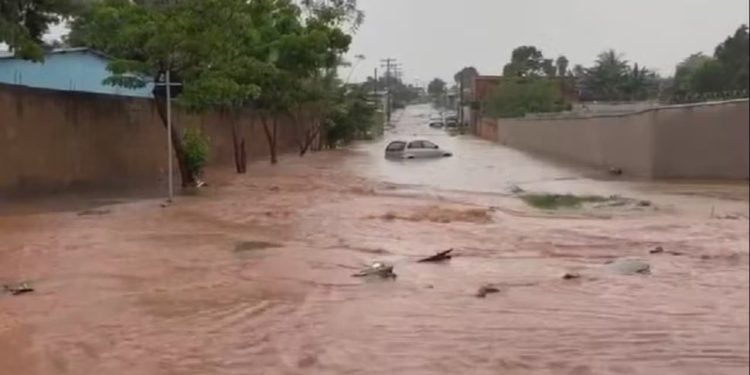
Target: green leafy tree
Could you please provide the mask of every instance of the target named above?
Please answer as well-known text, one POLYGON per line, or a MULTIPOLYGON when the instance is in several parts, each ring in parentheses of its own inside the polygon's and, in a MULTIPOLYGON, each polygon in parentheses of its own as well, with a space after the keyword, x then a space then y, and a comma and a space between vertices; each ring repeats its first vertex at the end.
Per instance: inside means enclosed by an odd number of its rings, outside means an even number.
POLYGON ((748 71, 750 67, 750 40, 748 36, 748 29, 746 25, 742 25, 734 33, 716 47, 713 57, 706 56, 699 53, 691 55, 677 66, 675 74, 675 95, 689 95, 741 90, 747 91, 750 78, 748 71))
POLYGON ((687 85, 689 89, 684 92, 689 94, 702 93, 714 93, 724 91, 731 87, 728 78, 728 73, 724 65, 719 61, 715 59, 710 59, 701 65, 689 76, 687 85))
MULTIPOLYGON (((107 0, 96 4, 73 24, 70 41, 98 49, 116 58, 109 66, 112 75, 106 81, 111 84, 129 87, 141 87, 151 81, 160 81, 167 70, 183 85, 179 104, 191 110, 200 111, 210 110, 232 111, 252 107, 260 116, 268 143, 271 163, 277 162, 276 142, 278 118, 290 113, 300 101, 313 101, 307 82, 323 68, 334 66, 338 57, 349 45, 351 37, 333 25, 341 21, 322 11, 311 11, 308 19, 302 20, 302 10, 290 0, 184 0, 179 2, 107 0), (326 17, 316 19, 320 13, 326 17)), ((172 139, 185 186, 195 182, 188 169, 185 152, 178 129, 174 126, 172 139)), ((233 122, 233 133, 235 141, 235 160, 238 172, 245 172, 245 141, 233 122)), ((163 120, 165 103, 163 93, 155 90, 156 103, 163 120)))
POLYGON ((513 50, 510 62, 503 67, 503 76, 508 77, 523 77, 554 76, 556 70, 551 59, 545 59, 541 51, 533 46, 520 46, 513 50))
POLYGON ((338 104, 335 110, 331 112, 327 120, 330 126, 329 130, 326 134, 326 143, 328 148, 335 148, 340 144, 344 144, 356 139, 363 139, 372 137, 372 130, 378 127, 377 105, 370 99, 369 93, 364 85, 357 86, 343 87, 338 90, 339 99, 338 104))
POLYGON ((467 88, 471 87, 474 79, 480 75, 477 69, 472 66, 468 66, 470 67, 465 67, 458 72, 454 76, 454 80, 457 85, 463 84, 463 87, 467 88))
POLYGON ((557 58, 555 63, 556 71, 557 76, 562 77, 564 77, 568 75, 568 71, 569 61, 566 57, 561 55, 557 58))
MULTIPOLYGON (((142 87, 151 82, 163 82, 167 71, 171 73, 171 80, 183 84, 178 103, 196 112, 211 109, 230 109, 244 106, 259 96, 260 88, 257 81, 275 69, 269 61, 269 50, 257 30, 262 27, 263 17, 255 17, 251 5, 241 0, 186 0, 178 2, 106 0, 94 4, 73 22, 71 34, 68 39, 71 44, 89 46, 114 57, 108 68, 112 74, 105 83, 126 87, 142 87), (255 58, 265 53, 266 59, 255 58)), ((178 124, 174 125, 170 135, 184 186, 195 184, 195 177, 188 166, 188 158, 178 124)), ((166 103, 163 86, 154 86, 155 102, 163 124, 167 124, 165 111, 166 103)), ((264 0, 265 12, 272 12, 274 3, 264 0)))
POLYGON ((622 56, 614 50, 608 50, 599 55, 593 67, 586 70, 584 77, 584 86, 591 96, 598 100, 619 100, 623 99, 623 88, 628 77, 629 69, 628 63, 622 56))
POLYGON ((735 31, 734 35, 730 36, 722 43, 717 46, 714 53, 714 57, 721 63, 726 75, 726 85, 728 90, 736 90, 747 89, 750 79, 750 39, 748 33, 748 25, 742 25, 735 31))
POLYGON ((300 2, 304 10, 308 13, 309 17, 321 20, 335 27, 340 28, 348 25, 354 31, 363 23, 365 16, 364 12, 358 8, 358 4, 357 0, 301 0, 300 2))
POLYGON ((693 90, 693 83, 692 81, 695 73, 702 68, 704 64, 711 62, 713 59, 709 56, 707 56, 702 53, 697 53, 691 55, 676 66, 673 86, 674 94, 683 95, 693 90))
POLYGON ((77 11, 84 1, 80 0, 1 0, 0 5, 0 42, 7 43, 16 56, 25 59, 37 61, 43 60, 44 43, 42 38, 49 29, 49 25, 59 23, 77 11))
MULTIPOLYGON (((337 26, 346 22, 348 12, 344 11, 336 13, 313 11, 303 24, 300 16, 302 11, 291 1, 283 0, 276 0, 277 9, 272 16, 276 19, 271 24, 272 28, 267 30, 271 32, 273 44, 275 70, 261 81, 261 93, 255 101, 255 107, 260 113, 264 131, 269 145, 271 163, 277 163, 276 141, 278 130, 278 121, 281 116, 288 115, 299 122, 299 116, 295 116, 293 111, 299 111, 303 104, 316 101, 320 92, 310 78, 319 77, 320 74, 331 74, 341 60, 341 56, 347 51, 352 38, 337 26)), ((327 9, 332 9, 333 3, 329 3, 327 9)), ((323 79, 320 83, 332 83, 323 79)))
POLYGON ((429 95, 434 97, 438 97, 446 93, 446 82, 439 78, 434 78, 428 85, 427 91, 429 95))
POLYGON ((643 100, 656 97, 658 93, 660 80, 657 74, 644 67, 640 67, 637 63, 631 67, 622 55, 613 50, 607 50, 599 55, 593 67, 581 70, 577 65, 574 70, 583 98, 588 99, 607 101, 630 100, 643 100))
POLYGON ((569 109, 569 105, 564 101, 559 81, 534 77, 529 78, 508 78, 501 83, 485 101, 483 107, 487 115, 494 117, 521 117, 529 113, 540 113, 557 112, 569 109))
POLYGON ((656 97, 659 89, 660 80, 657 74, 644 67, 640 67, 636 62, 631 69, 627 78, 623 84, 622 91, 622 95, 628 100, 643 100, 656 97))

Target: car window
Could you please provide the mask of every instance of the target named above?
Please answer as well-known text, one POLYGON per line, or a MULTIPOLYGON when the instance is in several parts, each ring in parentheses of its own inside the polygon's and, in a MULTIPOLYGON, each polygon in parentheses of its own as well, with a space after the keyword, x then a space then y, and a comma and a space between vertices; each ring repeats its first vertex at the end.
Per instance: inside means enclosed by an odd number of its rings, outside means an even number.
POLYGON ((410 142, 408 146, 409 149, 416 149, 423 148, 423 142, 421 141, 412 141, 414 142, 410 142))
POLYGON ((405 145, 405 143, 400 141, 396 141, 391 143, 387 146, 386 151, 401 151, 404 149, 405 145))
POLYGON ((438 147, 437 145, 431 142, 427 141, 422 141, 422 147, 424 148, 433 149, 437 149, 438 147))

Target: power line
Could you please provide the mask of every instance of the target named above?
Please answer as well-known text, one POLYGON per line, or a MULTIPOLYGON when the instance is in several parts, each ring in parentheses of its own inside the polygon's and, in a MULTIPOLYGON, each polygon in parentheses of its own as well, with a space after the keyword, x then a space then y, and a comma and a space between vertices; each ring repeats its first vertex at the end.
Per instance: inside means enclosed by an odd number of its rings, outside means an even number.
POLYGON ((394 68, 397 69, 399 64, 396 63, 396 59, 392 58, 381 59, 381 67, 386 69, 385 77, 386 93, 386 100, 385 107, 387 121, 390 122, 391 118, 392 98, 391 91, 392 72, 394 68))

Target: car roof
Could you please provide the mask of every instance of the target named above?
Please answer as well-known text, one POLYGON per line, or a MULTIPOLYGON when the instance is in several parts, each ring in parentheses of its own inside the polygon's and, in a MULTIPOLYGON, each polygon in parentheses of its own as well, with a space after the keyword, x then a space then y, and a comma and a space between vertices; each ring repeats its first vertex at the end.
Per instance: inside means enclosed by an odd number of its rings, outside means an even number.
POLYGON ((397 139, 389 141, 388 143, 390 144, 395 142, 399 142, 408 143, 419 141, 428 141, 432 143, 436 143, 428 139, 418 138, 414 138, 416 139, 405 140, 401 139, 397 139))

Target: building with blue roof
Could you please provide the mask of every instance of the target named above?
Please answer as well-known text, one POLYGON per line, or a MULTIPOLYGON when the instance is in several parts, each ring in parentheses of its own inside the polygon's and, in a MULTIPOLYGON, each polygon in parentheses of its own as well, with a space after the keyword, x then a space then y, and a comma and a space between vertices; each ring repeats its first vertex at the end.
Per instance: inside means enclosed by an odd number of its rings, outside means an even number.
POLYGON ((110 59, 100 52, 87 48, 64 48, 49 51, 45 53, 44 62, 35 62, 21 59, 16 57, 11 53, 0 52, 0 83, 46 89, 95 93, 135 97, 153 98, 152 91, 153 85, 149 84, 142 88, 132 89, 107 85, 102 82, 111 75, 107 69, 110 59))

